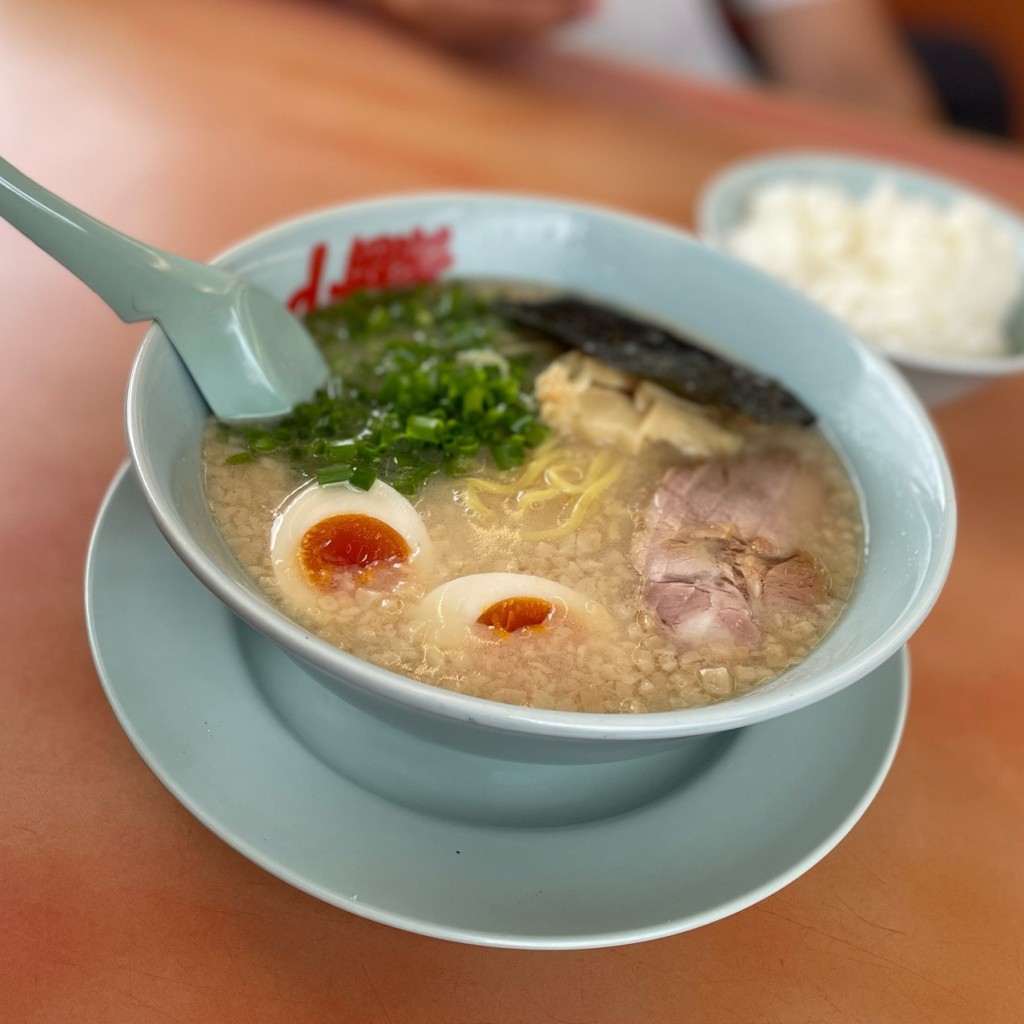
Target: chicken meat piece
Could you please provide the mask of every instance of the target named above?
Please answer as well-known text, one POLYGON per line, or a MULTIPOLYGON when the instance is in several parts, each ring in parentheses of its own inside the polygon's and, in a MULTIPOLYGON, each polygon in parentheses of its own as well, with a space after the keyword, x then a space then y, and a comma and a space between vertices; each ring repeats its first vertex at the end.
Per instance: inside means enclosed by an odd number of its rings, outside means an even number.
POLYGON ((644 381, 573 351, 554 361, 538 376, 535 387, 542 419, 560 433, 600 444, 609 444, 633 455, 647 442, 666 442, 688 457, 702 458, 735 452, 741 444, 740 436, 714 422, 712 412, 649 382, 644 381))

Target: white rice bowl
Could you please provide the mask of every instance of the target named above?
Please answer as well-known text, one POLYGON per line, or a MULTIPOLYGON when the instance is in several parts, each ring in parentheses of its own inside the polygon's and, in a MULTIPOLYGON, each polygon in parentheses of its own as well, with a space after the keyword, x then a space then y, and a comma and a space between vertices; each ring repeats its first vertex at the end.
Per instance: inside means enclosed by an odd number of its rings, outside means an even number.
POLYGON ((945 208, 924 198, 902 195, 893 182, 882 179, 860 200, 833 184, 778 182, 761 187, 750 198, 746 216, 726 238, 725 248, 801 290, 829 310, 869 342, 885 349, 966 356, 999 356, 1009 351, 1006 324, 1022 289, 1015 238, 982 201, 960 196, 945 208))
POLYGON ((699 236, 804 293, 894 362, 927 405, 936 405, 962 395, 991 380, 1024 371, 1024 223, 1015 211, 951 180, 899 164, 829 153, 793 152, 756 158, 734 164, 709 182, 698 199, 697 218, 699 236))

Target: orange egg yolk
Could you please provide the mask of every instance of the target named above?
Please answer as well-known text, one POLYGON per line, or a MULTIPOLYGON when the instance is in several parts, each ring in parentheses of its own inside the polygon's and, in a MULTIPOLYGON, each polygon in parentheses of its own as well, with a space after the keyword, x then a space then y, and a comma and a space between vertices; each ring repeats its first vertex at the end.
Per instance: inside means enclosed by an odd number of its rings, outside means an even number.
POLYGON ((305 532, 300 543, 299 557, 302 568, 308 580, 322 589, 329 589, 337 573, 347 570, 369 570, 383 563, 405 562, 411 554, 411 548, 402 535, 382 521, 364 514, 340 514, 320 521, 305 532))
POLYGON ((493 604, 484 610, 476 621, 481 624, 506 633, 512 633, 524 628, 543 626, 553 611, 553 605, 546 600, 534 597, 525 597, 517 596, 504 599, 493 604))

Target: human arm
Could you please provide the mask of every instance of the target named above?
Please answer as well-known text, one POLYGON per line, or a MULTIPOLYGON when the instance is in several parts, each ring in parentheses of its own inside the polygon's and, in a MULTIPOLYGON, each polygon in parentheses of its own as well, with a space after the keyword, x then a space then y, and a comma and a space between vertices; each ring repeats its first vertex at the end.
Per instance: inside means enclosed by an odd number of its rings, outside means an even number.
POLYGON ((909 51, 905 48, 879 0, 807 0, 803 2, 778 4, 761 0, 747 0, 742 6, 743 20, 749 31, 751 44, 771 80, 804 93, 910 119, 938 120, 940 107, 909 51))
POLYGON ((464 48, 478 47, 523 40, 534 37, 587 13, 595 7, 595 0, 359 0, 360 5, 388 16, 403 25, 442 44, 464 48))

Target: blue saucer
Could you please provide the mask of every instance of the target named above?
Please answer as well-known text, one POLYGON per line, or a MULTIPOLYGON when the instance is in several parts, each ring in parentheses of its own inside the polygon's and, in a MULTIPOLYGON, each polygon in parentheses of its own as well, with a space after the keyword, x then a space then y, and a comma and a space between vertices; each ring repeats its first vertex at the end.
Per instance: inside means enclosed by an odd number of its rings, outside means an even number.
POLYGON ((399 806, 372 794, 331 769, 277 717, 259 675, 307 686, 310 682, 269 642, 236 619, 180 562, 154 526, 130 468, 124 467, 107 495, 93 535, 86 574, 86 605, 91 644, 100 677, 113 709, 141 756, 172 793, 203 823, 238 851, 276 876, 341 909, 412 932, 483 945, 531 948, 597 947, 648 940, 701 926, 750 906, 797 878, 831 850, 856 823, 880 787, 894 756, 905 716, 909 686, 906 654, 901 652, 856 684, 803 710, 739 731, 717 757, 668 795, 634 811, 582 825, 534 828, 462 824, 399 806))

